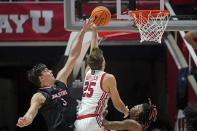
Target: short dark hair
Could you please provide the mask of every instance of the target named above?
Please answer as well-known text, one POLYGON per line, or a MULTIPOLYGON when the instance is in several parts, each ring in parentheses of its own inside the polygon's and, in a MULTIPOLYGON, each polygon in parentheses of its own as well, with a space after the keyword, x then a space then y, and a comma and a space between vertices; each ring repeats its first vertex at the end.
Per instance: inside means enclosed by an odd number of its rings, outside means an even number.
POLYGON ((197 104, 192 104, 194 105, 189 105, 185 108, 183 113, 184 113, 186 121, 187 127, 187 129, 188 127, 190 131, 196 131, 197 129, 197 104))
POLYGON ((90 67, 92 70, 100 70, 102 67, 103 57, 103 53, 101 49, 97 48, 93 48, 90 54, 87 58, 87 63, 90 67))
POLYGON ((40 64, 35 65, 32 69, 27 72, 28 74, 28 80, 34 84, 40 87, 41 85, 39 78, 39 76, 41 76, 42 71, 46 68, 48 67, 44 64, 40 63, 40 64))

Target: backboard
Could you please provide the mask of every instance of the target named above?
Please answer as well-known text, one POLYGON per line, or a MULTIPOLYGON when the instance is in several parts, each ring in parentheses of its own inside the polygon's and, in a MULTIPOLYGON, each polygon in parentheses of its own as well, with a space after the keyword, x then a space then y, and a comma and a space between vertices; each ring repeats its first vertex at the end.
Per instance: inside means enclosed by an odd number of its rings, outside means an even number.
POLYGON ((92 10, 96 7, 102 5, 100 6, 105 6, 110 9, 110 10, 112 14, 112 19, 108 25, 103 27, 99 27, 98 30, 101 31, 127 31, 138 32, 137 28, 133 26, 133 19, 128 15, 129 11, 134 10, 162 10, 166 9, 170 11, 171 15, 170 19, 166 28, 166 31, 195 30, 197 30, 197 19, 193 16, 189 16, 184 14, 184 10, 182 14, 176 15, 172 7, 168 1, 166 0, 64 0, 64 25, 66 30, 78 31, 82 28, 83 22, 84 19, 89 18, 90 15, 92 10))

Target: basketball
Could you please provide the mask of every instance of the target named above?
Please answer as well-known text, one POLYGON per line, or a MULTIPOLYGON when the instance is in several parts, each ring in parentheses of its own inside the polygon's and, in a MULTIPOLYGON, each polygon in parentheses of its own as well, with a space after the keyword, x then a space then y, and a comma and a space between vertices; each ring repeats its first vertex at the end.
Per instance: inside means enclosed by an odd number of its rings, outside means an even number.
POLYGON ((110 22, 111 18, 111 13, 108 8, 107 8, 103 6, 99 6, 97 7, 93 10, 91 14, 91 18, 95 18, 94 21, 94 23, 98 26, 104 26, 108 24, 110 22))

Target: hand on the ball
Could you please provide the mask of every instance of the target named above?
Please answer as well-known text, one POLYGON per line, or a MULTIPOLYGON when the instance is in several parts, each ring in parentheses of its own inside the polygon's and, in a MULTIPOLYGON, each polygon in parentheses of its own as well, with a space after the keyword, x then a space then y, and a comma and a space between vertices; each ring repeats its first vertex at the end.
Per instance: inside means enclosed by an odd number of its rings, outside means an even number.
POLYGON ((97 30, 97 27, 94 23, 91 27, 92 30, 95 31, 97 30))
POLYGON ((83 31, 86 32, 87 32, 89 28, 93 25, 94 18, 89 18, 91 19, 86 19, 83 26, 83 31))

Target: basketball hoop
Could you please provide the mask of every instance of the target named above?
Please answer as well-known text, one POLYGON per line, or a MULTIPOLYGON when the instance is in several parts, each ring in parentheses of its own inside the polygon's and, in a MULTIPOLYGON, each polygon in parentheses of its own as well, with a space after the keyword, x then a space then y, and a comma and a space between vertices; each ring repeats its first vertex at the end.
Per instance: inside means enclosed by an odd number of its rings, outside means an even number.
POLYGON ((167 24, 169 20, 170 12, 167 10, 140 10, 136 11, 133 11, 129 12, 131 18, 132 17, 134 20, 134 26, 138 26, 136 27, 139 29, 141 40, 140 42, 147 41, 152 41, 156 42, 161 43, 162 36, 166 28, 167 24))

